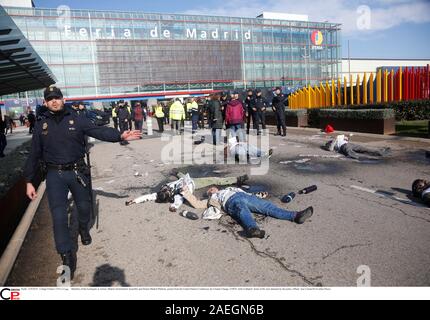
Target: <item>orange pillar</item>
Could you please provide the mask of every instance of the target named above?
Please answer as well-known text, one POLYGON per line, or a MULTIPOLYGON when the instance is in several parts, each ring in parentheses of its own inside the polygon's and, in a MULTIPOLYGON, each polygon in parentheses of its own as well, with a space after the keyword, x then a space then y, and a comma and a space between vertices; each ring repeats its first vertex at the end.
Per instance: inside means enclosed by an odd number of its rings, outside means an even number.
POLYGON ((356 104, 359 105, 360 105, 361 101, 360 86, 360 75, 357 75, 356 86, 356 104))
POLYGON ((363 82, 363 104, 366 105, 367 105, 368 101, 368 94, 367 90, 368 86, 367 81, 367 75, 368 74, 364 73, 363 82))
POLYGON ((347 79, 345 76, 344 78, 343 92, 344 98, 344 103, 342 104, 347 105, 348 105, 347 96, 347 79))
POLYGON ((354 105, 354 92, 353 79, 352 75, 350 75, 350 105, 354 105))
POLYGON ((374 98, 374 76, 372 72, 369 79, 369 100, 370 104, 373 104, 375 99, 374 98))

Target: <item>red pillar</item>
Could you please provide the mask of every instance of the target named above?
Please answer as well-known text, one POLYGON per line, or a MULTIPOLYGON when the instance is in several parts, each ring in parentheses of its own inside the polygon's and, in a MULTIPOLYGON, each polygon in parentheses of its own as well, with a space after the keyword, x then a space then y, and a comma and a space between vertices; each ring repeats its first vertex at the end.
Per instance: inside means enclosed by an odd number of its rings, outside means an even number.
POLYGON ((409 96, 408 92, 409 86, 409 70, 410 69, 406 68, 405 69, 403 80, 403 91, 404 100, 407 101, 409 100, 409 96))
POLYGON ((426 98, 429 99, 430 99, 430 65, 427 65, 426 76, 426 98))

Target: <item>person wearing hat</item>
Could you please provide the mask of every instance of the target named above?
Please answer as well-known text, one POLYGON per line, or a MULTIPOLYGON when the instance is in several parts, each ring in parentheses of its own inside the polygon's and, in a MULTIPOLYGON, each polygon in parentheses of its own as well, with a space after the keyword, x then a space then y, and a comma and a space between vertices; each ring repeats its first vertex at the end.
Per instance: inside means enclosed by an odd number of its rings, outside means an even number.
POLYGON ((254 93, 252 89, 248 89, 247 92, 247 96, 245 100, 246 112, 246 131, 249 136, 250 131, 251 121, 252 118, 253 125, 255 130, 256 119, 256 115, 255 102, 254 93))
POLYGON ((64 266, 70 267, 70 273, 72 280, 76 266, 76 254, 73 250, 73 242, 71 237, 67 211, 68 193, 71 192, 78 211, 79 231, 83 245, 90 245, 92 240, 88 229, 91 215, 91 197, 89 188, 90 182, 89 169, 84 160, 86 151, 84 141, 86 135, 103 141, 118 142, 125 140, 136 140, 141 138, 140 131, 126 131, 122 134, 112 128, 95 126, 88 118, 77 115, 74 111, 65 108, 62 91, 54 85, 45 90, 44 97, 47 111, 42 114, 40 120, 36 123, 33 135, 31 151, 24 170, 24 176, 26 180, 26 194, 31 200, 35 200, 38 196, 33 183, 39 172, 41 161, 46 173, 46 187, 49 205, 52 216, 56 249, 61 256, 64 266))
POLYGON ((266 111, 269 106, 269 104, 265 97, 263 97, 261 88, 256 90, 255 105, 255 109, 254 111, 256 114, 254 126, 254 129, 256 129, 258 135, 261 134, 260 127, 260 122, 264 131, 266 128, 266 116, 265 118, 266 111))
POLYGON ((273 110, 275 113, 277 121, 277 134, 274 135, 286 137, 287 132, 286 125, 286 120, 285 109, 288 103, 288 98, 282 92, 282 88, 278 86, 275 90, 275 95, 272 101, 272 106, 273 110), (281 130, 282 128, 282 132, 281 134, 281 130))

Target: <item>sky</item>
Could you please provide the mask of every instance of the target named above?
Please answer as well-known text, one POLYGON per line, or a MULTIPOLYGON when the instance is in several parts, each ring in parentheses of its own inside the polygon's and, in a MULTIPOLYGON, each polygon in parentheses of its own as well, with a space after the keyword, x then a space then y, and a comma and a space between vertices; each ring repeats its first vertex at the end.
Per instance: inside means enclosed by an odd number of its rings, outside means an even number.
POLYGON ((136 11, 160 13, 180 13, 244 17, 255 17, 264 11, 303 14, 309 15, 310 21, 342 23, 342 57, 348 58, 348 40, 350 50, 349 54, 351 58, 412 59, 430 59, 430 0, 299 0, 231 0, 227 1, 213 0, 193 0, 189 1, 169 0, 149 1, 127 0, 105 0, 101 1, 75 0, 34 0, 36 7, 55 8, 61 5, 66 5, 73 9, 86 9, 136 11))

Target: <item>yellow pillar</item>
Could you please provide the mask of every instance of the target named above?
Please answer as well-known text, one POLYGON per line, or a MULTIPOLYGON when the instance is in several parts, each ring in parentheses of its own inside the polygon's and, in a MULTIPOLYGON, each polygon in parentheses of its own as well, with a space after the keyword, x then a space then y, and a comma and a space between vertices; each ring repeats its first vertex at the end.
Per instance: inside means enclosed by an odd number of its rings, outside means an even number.
POLYGON ((363 82, 363 104, 366 105, 367 105, 368 99, 368 95, 367 90, 368 86, 367 81, 367 75, 368 74, 364 73, 363 82))
POLYGON ((312 90, 310 86, 307 89, 307 108, 311 108, 311 99, 312 101, 311 96, 312 95, 311 90, 312 90))
POLYGON ((335 106, 336 102, 336 96, 335 87, 335 83, 334 79, 332 79, 331 84, 331 106, 335 106))
POLYGON ((358 73, 356 83, 356 103, 358 106, 361 102, 360 84, 360 76, 358 73))
POLYGON ((376 92, 377 99, 376 103, 381 103, 382 99, 381 91, 382 89, 382 72, 380 69, 377 74, 376 84, 376 88, 377 94, 376 92))
POLYGON ((344 88, 343 92, 344 96, 344 105, 348 105, 347 96, 347 79, 345 75, 344 80, 344 84, 343 88, 344 88))
POLYGON ((317 107, 321 107, 322 105, 322 98, 321 91, 319 87, 316 87, 317 101, 317 107))
POLYGON ((394 101, 395 94, 394 93, 394 87, 395 89, 394 83, 395 79, 394 74, 394 70, 392 69, 390 73, 390 80, 389 82, 391 87, 390 90, 390 101, 394 101))
POLYGON ((373 104, 374 102, 374 76, 372 72, 369 79, 369 100, 370 104, 373 104))
POLYGON ((354 105, 354 93, 353 78, 351 74, 350 77, 350 104, 353 105, 354 105))
POLYGON ((330 88, 328 83, 326 80, 326 106, 330 106, 331 102, 330 92, 330 88))
POLYGON ((321 83, 320 87, 321 89, 321 106, 324 107, 326 106, 326 102, 325 104, 326 98, 326 94, 324 85, 321 83))

